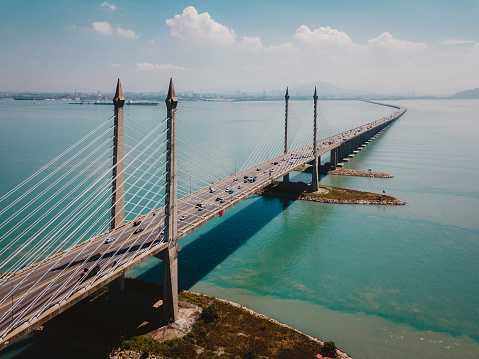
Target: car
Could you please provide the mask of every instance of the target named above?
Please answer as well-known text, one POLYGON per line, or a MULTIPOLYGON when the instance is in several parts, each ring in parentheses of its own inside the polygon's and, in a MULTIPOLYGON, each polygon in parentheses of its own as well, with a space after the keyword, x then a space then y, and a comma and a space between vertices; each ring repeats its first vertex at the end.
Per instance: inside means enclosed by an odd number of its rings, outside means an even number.
POLYGON ((250 176, 246 175, 245 174, 244 179, 248 179, 248 177, 250 176))
POLYGON ((274 165, 278 165, 279 164, 276 160, 273 164, 274 165))
POLYGON ((247 179, 246 177, 244 180, 244 183, 248 183, 249 181, 248 177, 247 179))
POLYGON ((256 170, 256 171, 260 171, 262 169, 258 167, 256 170))
POLYGON ((217 196, 216 201, 221 201, 222 199, 222 197, 218 197, 217 196))
POLYGON ((137 234, 143 231, 144 229, 140 227, 138 227, 133 233, 133 234, 137 234))
POLYGON ((115 238, 114 237, 110 237, 106 239, 104 243, 105 244, 111 243, 111 242, 115 241, 115 238))
POLYGON ((234 177, 233 182, 238 181, 238 180, 239 179, 235 178, 234 177))
POLYGON ((226 201, 222 198, 220 201, 220 203, 224 203, 226 201))
POLYGON ((273 168, 269 170, 271 171, 269 172, 274 172, 274 168, 273 168))
POLYGON ((238 189, 241 189, 242 187, 242 185, 240 185, 239 184, 238 189))
POLYGON ((180 218, 181 221, 184 221, 187 217, 187 215, 182 215, 180 218))
POLYGON ((205 206, 204 205, 200 205, 198 208, 198 211, 201 211, 205 209, 205 206))
POLYGON ((214 191, 214 188, 210 187, 209 190, 210 193, 214 193, 215 189, 214 191))
POLYGON ((159 230, 161 235, 164 235, 165 233, 165 227, 161 228, 160 226, 159 230))
POLYGON ((139 226, 137 225, 141 224, 142 221, 140 220, 136 220, 138 221, 134 221, 133 226, 139 226))
POLYGON ((229 192, 230 190, 229 186, 228 188, 225 189, 225 192, 229 192))
POLYGON ((90 270, 89 268, 85 268, 81 274, 79 280, 81 281, 92 277, 98 273, 100 269, 100 267, 101 266, 97 265, 90 270))
POLYGON ((200 203, 199 203, 195 205, 195 208, 200 208, 198 207, 204 206, 200 203))
POLYGON ((230 194, 234 193, 234 190, 230 189, 228 193, 230 194))

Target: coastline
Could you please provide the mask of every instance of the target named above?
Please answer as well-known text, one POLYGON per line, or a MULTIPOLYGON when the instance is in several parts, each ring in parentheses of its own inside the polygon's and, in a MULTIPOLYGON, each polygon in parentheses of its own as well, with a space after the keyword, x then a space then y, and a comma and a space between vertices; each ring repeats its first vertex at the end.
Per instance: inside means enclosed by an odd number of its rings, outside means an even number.
POLYGON ((264 196, 276 197, 294 200, 310 201, 323 203, 342 204, 377 205, 405 205, 406 202, 391 196, 387 196, 383 194, 379 194, 348 189, 337 187, 321 186, 317 192, 313 192, 310 184, 301 183, 289 183, 287 187, 283 187, 281 182, 274 182, 257 193, 264 196))
POLYGON ((181 291, 179 295, 179 318, 177 322, 165 325, 158 320, 163 300, 157 298, 162 286, 127 277, 126 291, 119 296, 109 292, 106 287, 83 302, 78 310, 65 312, 38 329, 36 333, 66 345, 73 351, 77 349, 91 353, 92 358, 122 359, 127 358, 147 358, 151 359, 173 357, 189 358, 200 357, 212 357, 224 355, 235 357, 247 351, 268 357, 291 357, 309 357, 322 352, 321 348, 326 348, 332 343, 336 355, 323 353, 324 358, 333 357, 344 359, 353 359, 348 354, 336 348, 333 342, 324 342, 263 314, 254 311, 237 303, 188 291, 181 291), (211 305, 217 307, 221 320, 211 323, 205 322, 201 312, 211 305), (135 348, 128 347, 135 342, 135 348))

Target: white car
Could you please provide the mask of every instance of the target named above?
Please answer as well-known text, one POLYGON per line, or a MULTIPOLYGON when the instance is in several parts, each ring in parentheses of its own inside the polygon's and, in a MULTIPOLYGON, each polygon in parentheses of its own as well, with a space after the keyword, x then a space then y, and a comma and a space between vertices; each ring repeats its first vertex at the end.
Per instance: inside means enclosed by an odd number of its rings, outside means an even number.
POLYGON ((182 215, 180 219, 182 221, 184 221, 187 217, 187 215, 182 215))
POLYGON ((230 188, 229 187, 225 189, 225 192, 229 192, 230 188))
POLYGON ((116 238, 110 237, 106 239, 104 243, 107 244, 112 242, 116 240, 114 239, 116 238))

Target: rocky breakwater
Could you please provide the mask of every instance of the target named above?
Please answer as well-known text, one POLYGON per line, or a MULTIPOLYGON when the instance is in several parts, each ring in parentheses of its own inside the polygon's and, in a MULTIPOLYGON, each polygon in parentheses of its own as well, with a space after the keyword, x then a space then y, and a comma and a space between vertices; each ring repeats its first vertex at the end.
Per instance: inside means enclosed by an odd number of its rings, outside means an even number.
POLYGON ((266 196, 271 196, 296 200, 312 201, 324 203, 345 204, 358 204, 381 205, 404 205, 407 203, 392 196, 343 188, 340 187, 320 186, 319 191, 313 192, 311 184, 301 183, 290 183, 285 188, 281 182, 275 182, 261 190, 259 194, 266 196))
POLYGON ((391 174, 379 172, 369 171, 360 170, 348 169, 334 169, 336 170, 331 170, 326 173, 329 175, 334 175, 353 176, 366 177, 387 178, 394 178, 391 174))

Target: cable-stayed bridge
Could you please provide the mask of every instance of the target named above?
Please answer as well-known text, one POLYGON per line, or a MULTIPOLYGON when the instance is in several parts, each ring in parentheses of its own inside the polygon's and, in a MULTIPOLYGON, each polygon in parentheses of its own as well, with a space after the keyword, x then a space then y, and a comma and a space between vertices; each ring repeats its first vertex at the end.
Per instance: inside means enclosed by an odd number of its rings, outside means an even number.
POLYGON ((338 134, 333 135, 317 106, 318 97, 315 90, 313 112, 307 119, 301 121, 290 106, 288 91, 285 97, 285 107, 248 159, 242 162, 227 153, 176 117, 177 98, 171 81, 167 100, 167 116, 152 129, 123 115, 124 98, 119 80, 114 100, 114 114, 52 161, 0 198, 0 335, 1 349, 110 282, 112 290, 120 290, 124 284, 124 273, 154 255, 163 260, 163 315, 165 322, 177 320, 177 241, 281 176, 286 184, 289 180, 289 172, 300 165, 313 164, 312 185, 318 188, 318 172, 321 156, 329 153, 332 168, 404 113, 406 108, 389 106, 397 110, 388 116, 338 134), (322 134, 327 134, 326 138, 318 139, 318 126, 322 134))

